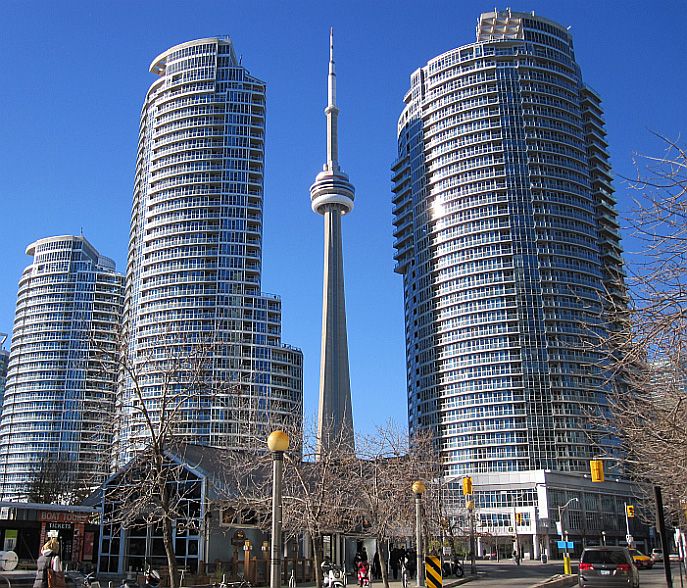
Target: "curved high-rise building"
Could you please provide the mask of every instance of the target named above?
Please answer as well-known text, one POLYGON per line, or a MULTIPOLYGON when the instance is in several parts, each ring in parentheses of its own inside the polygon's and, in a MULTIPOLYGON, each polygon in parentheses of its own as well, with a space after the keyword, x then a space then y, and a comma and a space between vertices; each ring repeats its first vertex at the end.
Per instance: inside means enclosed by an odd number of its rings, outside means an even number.
MULTIPOLYGON (((165 395, 172 406, 181 402, 181 409, 174 412, 174 432, 198 443, 240 447, 247 433, 253 434, 266 423, 277 423, 294 418, 300 421, 302 413, 302 352, 281 342, 281 302, 277 296, 261 293, 262 232, 265 122, 265 84, 242 67, 229 38, 205 38, 174 46, 153 60, 150 71, 158 76, 147 93, 141 113, 128 258, 124 332, 129 341, 129 363, 139 380, 141 395, 154 422, 159 421, 165 395), (175 366, 203 354, 204 383, 192 391, 189 382, 173 382, 175 366)), ((147 434, 130 378, 124 378, 118 399, 120 414, 120 455, 125 455, 147 434)))
POLYGON ((27 254, 33 256, 33 262, 24 271, 20 280, 0 430, 0 493, 3 499, 25 499, 35 483, 45 476, 50 484, 63 486, 65 494, 75 488, 95 487, 103 481, 109 470, 109 454, 113 438, 115 397, 118 373, 116 356, 123 301, 123 277, 115 271, 115 262, 103 256, 82 236, 58 236, 38 240, 27 247, 27 254))
POLYGON ((430 429, 437 433, 448 474, 535 470, 588 471, 588 460, 599 452, 589 415, 598 414, 604 402, 605 376, 599 365, 603 355, 597 345, 605 328, 601 316, 604 297, 622 274, 619 240, 599 96, 584 83, 574 55, 572 37, 567 29, 542 17, 510 11, 482 14, 477 27, 477 41, 439 55, 413 74, 398 126, 399 157, 393 168, 396 269, 404 278, 410 426, 413 430, 430 429))

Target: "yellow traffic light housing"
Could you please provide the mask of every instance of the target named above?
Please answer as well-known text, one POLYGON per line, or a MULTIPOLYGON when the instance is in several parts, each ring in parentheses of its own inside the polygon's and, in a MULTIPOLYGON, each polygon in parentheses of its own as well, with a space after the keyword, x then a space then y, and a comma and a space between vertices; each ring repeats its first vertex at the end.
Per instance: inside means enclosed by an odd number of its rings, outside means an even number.
POLYGON ((516 513, 515 516, 516 521, 516 525, 521 526, 522 526, 523 522, 523 514, 521 513, 516 513))
POLYGON ((628 518, 634 518, 635 516, 635 507, 632 505, 627 505, 626 508, 626 514, 628 518))
POLYGON ((470 495, 473 493, 472 484, 472 478, 470 477, 465 477, 462 481, 462 487, 463 495, 465 496, 470 495))
POLYGON ((599 460, 593 460, 589 462, 590 466, 591 476, 592 482, 604 482, 604 472, 603 461, 599 460))

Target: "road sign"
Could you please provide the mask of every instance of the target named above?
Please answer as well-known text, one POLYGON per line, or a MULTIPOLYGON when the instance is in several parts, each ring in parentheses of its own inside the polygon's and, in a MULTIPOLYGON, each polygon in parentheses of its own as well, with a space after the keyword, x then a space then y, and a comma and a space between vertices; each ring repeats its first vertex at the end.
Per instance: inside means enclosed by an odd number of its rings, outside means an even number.
POLYGON ((627 534, 626 537, 626 541, 628 545, 629 546, 633 545, 634 541, 633 537, 631 534, 627 534))
POLYGON ((558 549, 567 549, 569 550, 574 549, 574 542, 570 541, 557 541, 557 545, 558 549))
POLYGON ((439 557, 435 556, 425 556, 425 580, 427 588, 442 588, 443 584, 441 561, 439 557))

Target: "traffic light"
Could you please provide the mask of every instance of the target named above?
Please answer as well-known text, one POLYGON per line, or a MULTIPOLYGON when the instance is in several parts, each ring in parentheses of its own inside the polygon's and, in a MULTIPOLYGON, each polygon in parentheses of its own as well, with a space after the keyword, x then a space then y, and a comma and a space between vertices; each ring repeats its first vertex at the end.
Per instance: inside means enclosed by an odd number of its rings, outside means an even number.
POLYGON ((592 482, 604 482, 604 474, 603 461, 599 460, 590 460, 590 466, 591 476, 592 482))
POLYGON ((463 495, 468 496, 466 495, 470 495, 473 493, 472 484, 472 478, 470 477, 465 477, 462 481, 462 487, 463 495))
POLYGON ((522 526, 523 520, 523 513, 516 513, 515 515, 516 525, 521 526, 522 526))
POLYGON ((635 507, 632 505, 626 505, 626 514, 628 518, 634 518, 635 516, 635 507))

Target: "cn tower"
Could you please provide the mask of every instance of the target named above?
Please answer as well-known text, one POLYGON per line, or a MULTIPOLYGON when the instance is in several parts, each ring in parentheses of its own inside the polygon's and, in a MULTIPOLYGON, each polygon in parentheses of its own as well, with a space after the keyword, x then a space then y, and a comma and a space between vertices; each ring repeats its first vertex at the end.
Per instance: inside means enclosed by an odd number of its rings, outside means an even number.
POLYGON ((352 449, 354 442, 347 337, 341 223, 341 218, 353 209, 354 189, 347 176, 340 168, 338 160, 338 118, 339 110, 336 104, 336 78, 333 54, 333 32, 330 28, 330 51, 328 81, 328 104, 324 111, 327 122, 327 160, 310 189, 312 210, 324 217, 324 262, 322 332, 320 374, 318 426, 318 453, 325 451, 334 443, 340 441, 352 449))

